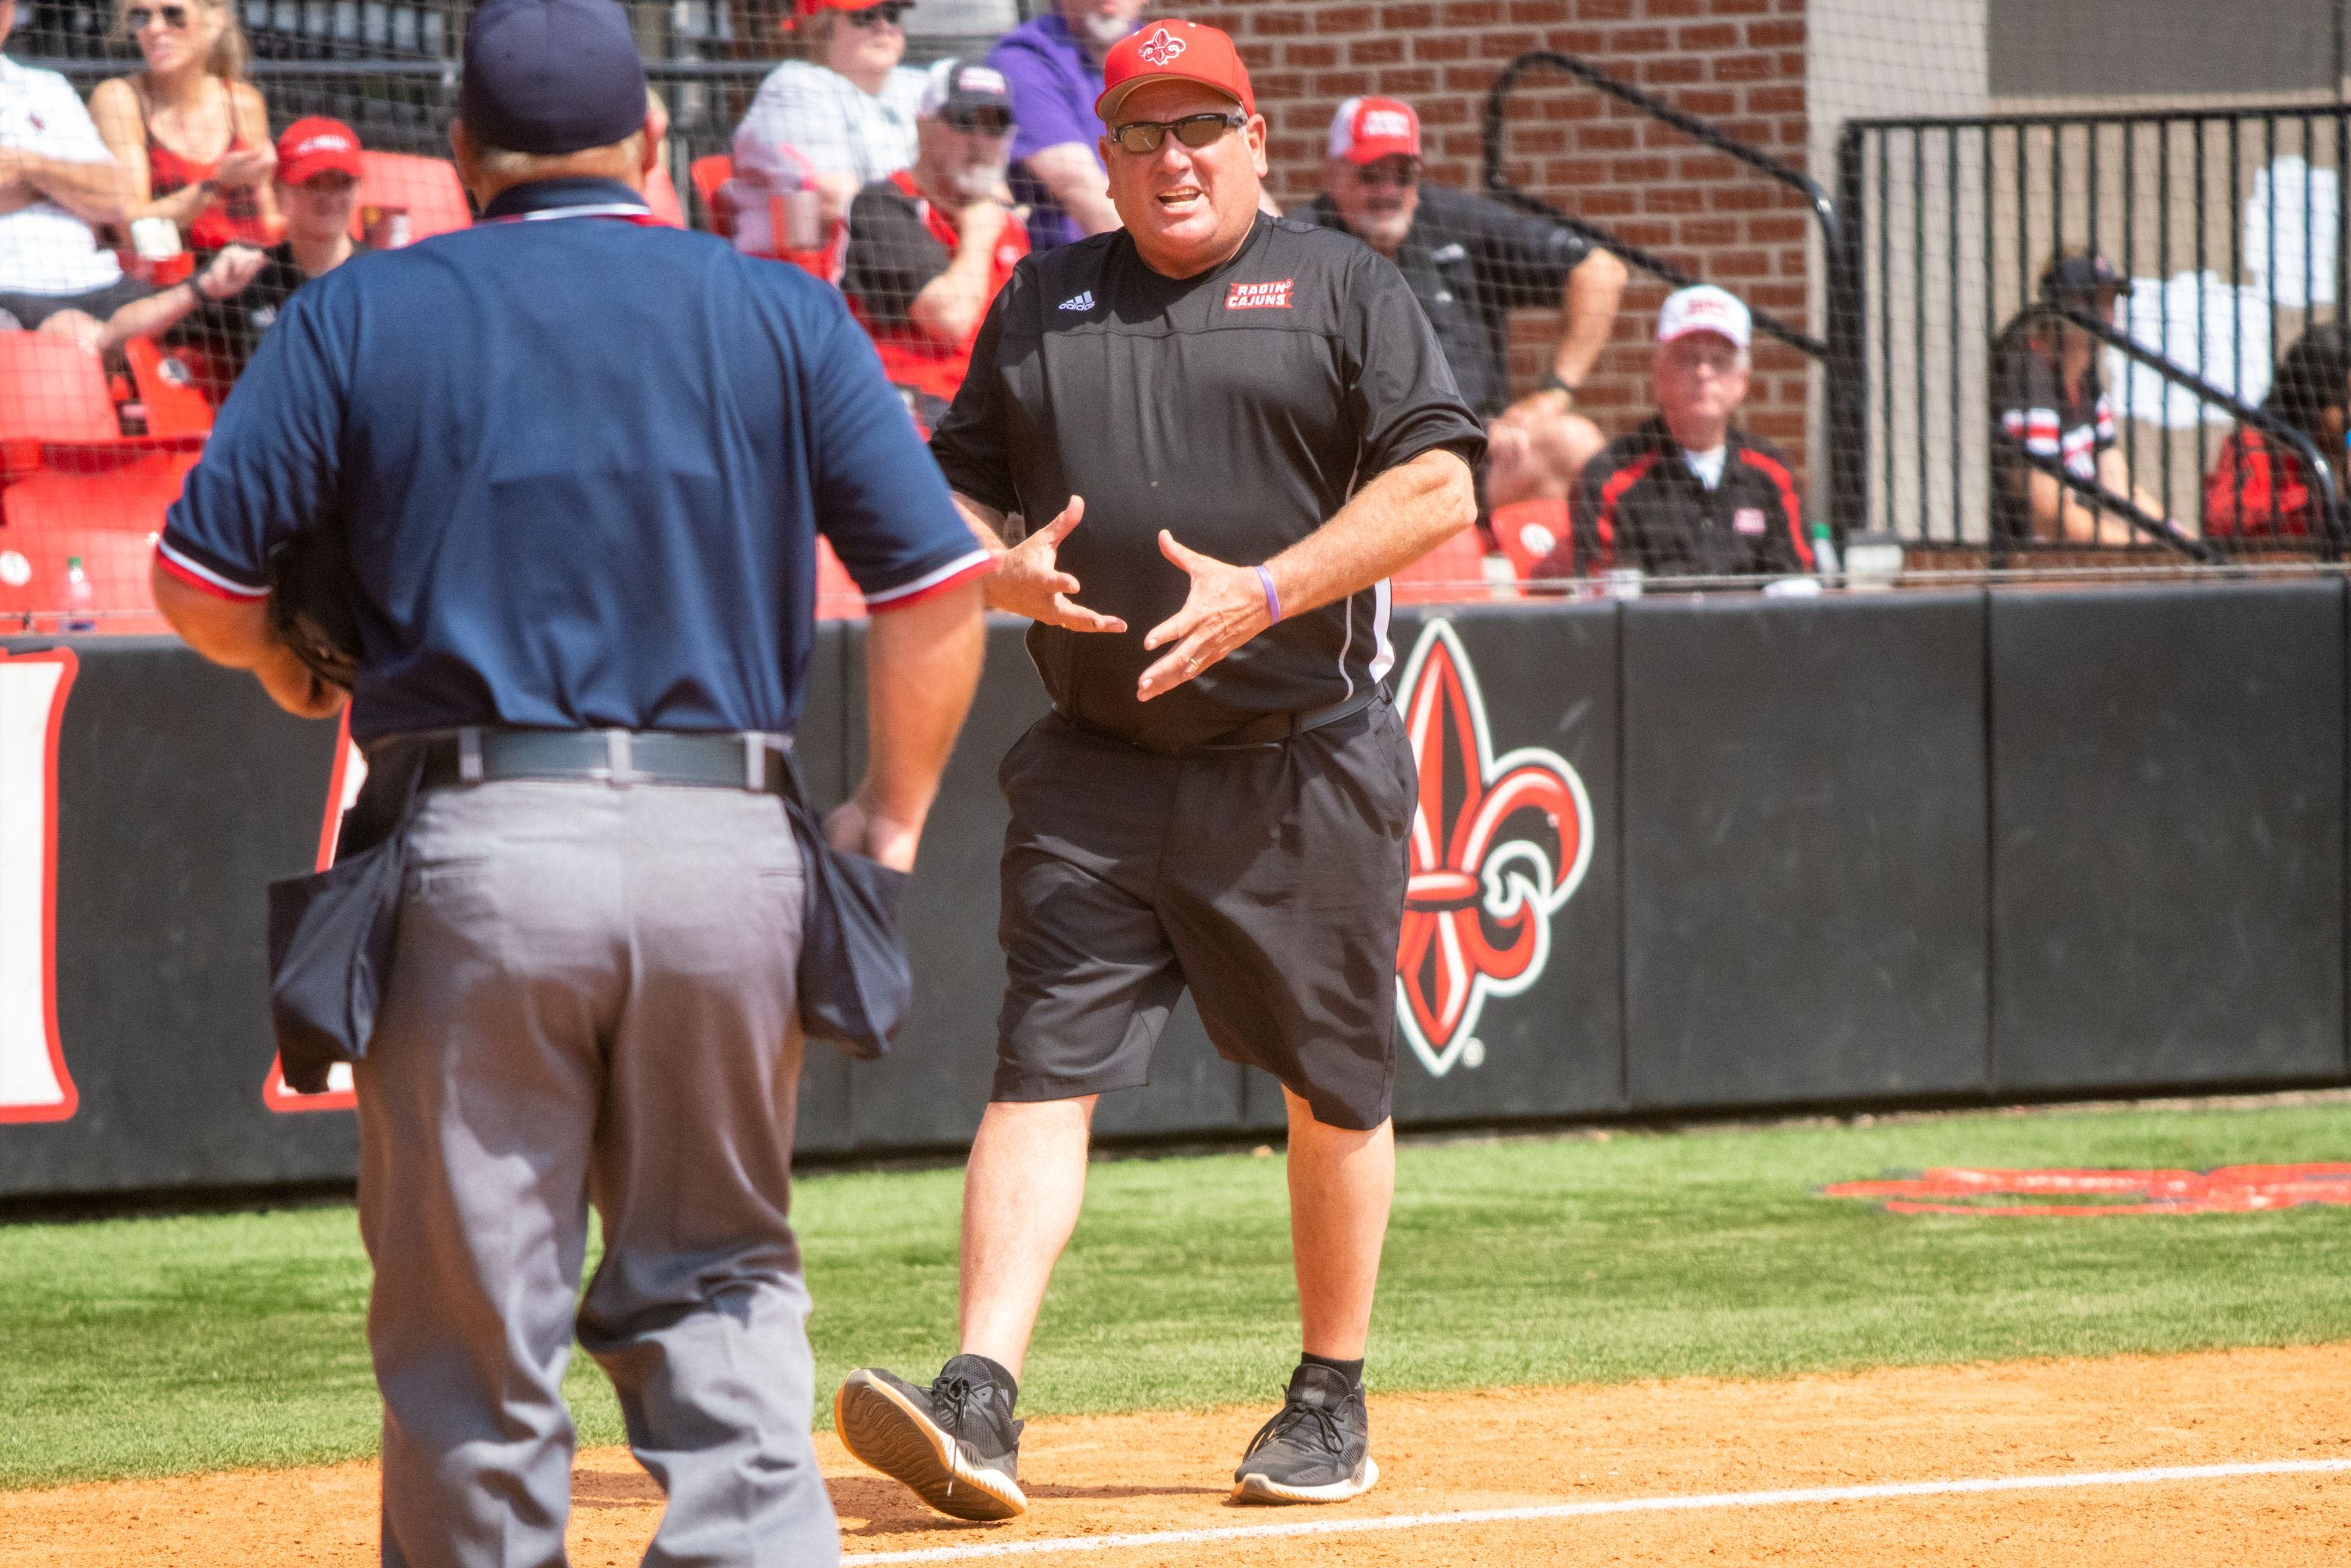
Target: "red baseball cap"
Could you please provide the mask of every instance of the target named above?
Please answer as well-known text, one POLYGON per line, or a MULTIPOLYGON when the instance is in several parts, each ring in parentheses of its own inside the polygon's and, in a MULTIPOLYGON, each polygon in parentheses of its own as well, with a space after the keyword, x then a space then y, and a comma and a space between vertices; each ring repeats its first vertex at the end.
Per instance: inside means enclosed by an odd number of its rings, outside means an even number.
POLYGON ((1422 154, 1420 124, 1415 109, 1400 99, 1357 96, 1340 104, 1330 129, 1327 154, 1361 166, 1388 156, 1403 155, 1416 158, 1422 154))
POLYGON ((1229 36, 1213 26, 1170 18, 1131 35, 1113 47, 1104 63, 1104 89, 1094 103, 1097 116, 1109 126, 1120 103, 1132 89, 1159 79, 1186 80, 1207 86, 1234 99, 1246 114, 1257 113, 1249 77, 1229 36))
POLYGON ((341 121, 328 117, 311 117, 299 120, 287 127, 276 142, 277 177, 287 185, 301 186, 319 173, 334 170, 359 180, 363 172, 360 143, 353 131, 341 121))

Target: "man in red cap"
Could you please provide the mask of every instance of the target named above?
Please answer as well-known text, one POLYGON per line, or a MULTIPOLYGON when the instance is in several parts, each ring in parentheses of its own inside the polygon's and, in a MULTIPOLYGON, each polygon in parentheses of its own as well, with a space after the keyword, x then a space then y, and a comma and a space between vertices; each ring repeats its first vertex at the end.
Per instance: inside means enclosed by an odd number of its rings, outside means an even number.
POLYGON ((1171 1008, 1188 987, 1217 1052, 1282 1083, 1303 1351, 1280 1408, 1249 1445, 1233 1481, 1239 1501, 1337 1502, 1374 1484, 1361 1374, 1393 1182, 1394 968, 1418 773, 1388 692, 1387 576, 1475 520, 1473 470, 1486 442, 1426 320, 1396 269, 1343 235, 1259 212, 1267 130, 1231 40, 1215 29, 1174 20, 1144 25, 1106 58, 1101 151, 1123 227, 1026 258, 995 301, 932 449, 973 529, 1000 544, 1015 514, 1032 525, 986 581, 988 604, 1032 619, 1029 646, 1055 708, 1015 745, 999 772, 1009 804, 999 931, 1009 970, 991 1098, 972 1151, 965 1194, 959 1353, 926 1387, 874 1368, 852 1373, 836 1397, 837 1427, 853 1454, 959 1518, 1011 1518, 1028 1506, 1017 1478, 1019 1375, 1052 1268, 1081 1212, 1092 1113, 1101 1093, 1142 1085, 1171 1008))
POLYGON ((215 404, 225 395, 292 295, 308 281, 337 267, 362 248, 350 235, 362 171, 361 147, 350 127, 331 118, 310 117, 290 124, 276 143, 277 206, 287 221, 284 239, 266 251, 254 279, 230 299, 208 302, 172 333, 172 344, 201 351, 200 384, 215 404))
POLYGON ((1605 438, 1593 422, 1573 412, 1575 397, 1609 337, 1627 274, 1622 262, 1572 231, 1479 195, 1421 183, 1422 129, 1413 106, 1396 99, 1359 96, 1340 104, 1328 133, 1324 193, 1311 207, 1313 221, 1353 234, 1396 264, 1431 321, 1463 392, 1489 427, 1489 450, 1484 500, 1495 507, 1527 499, 1563 497, 1605 438), (1517 308, 1556 308, 1562 313, 1562 331, 1536 389, 1513 401, 1508 375, 1509 310, 1517 308))

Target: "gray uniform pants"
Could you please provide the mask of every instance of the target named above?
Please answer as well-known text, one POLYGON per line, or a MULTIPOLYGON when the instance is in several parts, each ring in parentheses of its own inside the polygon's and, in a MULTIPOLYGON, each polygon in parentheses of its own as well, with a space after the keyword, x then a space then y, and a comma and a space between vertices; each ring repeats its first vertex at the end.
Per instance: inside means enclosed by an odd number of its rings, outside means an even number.
POLYGON ((434 791, 419 803, 395 958, 371 1054, 358 1068, 360 1229, 375 1272, 368 1333, 384 1403, 382 1562, 396 1568, 548 1568, 563 1563, 574 1430, 559 1390, 574 1333, 616 1385, 632 1448, 669 1499, 647 1565, 828 1565, 839 1561, 838 1531, 810 1443, 813 1371, 804 1329, 808 1301, 787 1209, 799 1051, 794 977, 804 898, 799 856, 775 797, 720 789, 510 781, 434 791), (578 1296, 590 1202, 601 1218, 605 1253, 583 1301, 578 1296))

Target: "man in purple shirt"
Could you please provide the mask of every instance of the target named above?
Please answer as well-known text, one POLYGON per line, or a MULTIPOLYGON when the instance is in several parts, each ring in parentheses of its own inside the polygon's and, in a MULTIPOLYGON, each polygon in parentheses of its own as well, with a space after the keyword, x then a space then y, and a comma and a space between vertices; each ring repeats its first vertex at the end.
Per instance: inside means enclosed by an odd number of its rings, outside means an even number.
POLYGON ((1006 78, 1013 105, 1012 194, 1031 208, 1029 225, 1032 248, 1041 250, 1120 227, 1097 143, 1106 131, 1092 106, 1103 89, 1102 63, 1113 47, 1134 31, 1149 0, 1055 0, 1054 7, 1007 33, 995 46, 987 61, 1006 78))

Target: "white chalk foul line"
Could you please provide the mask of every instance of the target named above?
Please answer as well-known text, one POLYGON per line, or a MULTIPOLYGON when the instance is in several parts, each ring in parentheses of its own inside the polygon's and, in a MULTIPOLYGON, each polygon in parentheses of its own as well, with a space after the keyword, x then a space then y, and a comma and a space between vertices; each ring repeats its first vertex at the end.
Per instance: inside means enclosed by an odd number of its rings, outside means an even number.
POLYGON ((2351 1458, 2158 1468, 2064 1475, 1938 1480, 1731 1493, 1633 1498, 1460 1511, 1417 1513, 974 1544, 846 1554, 844 1563, 860 1564, 959 1562, 992 1558, 1356 1533, 1437 1527, 1645 1513, 1755 1508, 2022 1491, 2051 1490, 2351 1471, 2351 1458))

